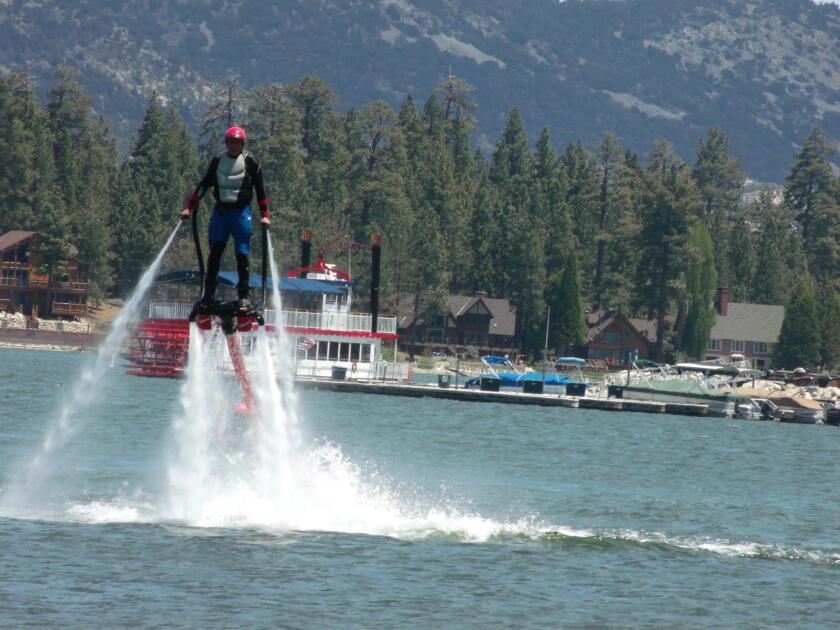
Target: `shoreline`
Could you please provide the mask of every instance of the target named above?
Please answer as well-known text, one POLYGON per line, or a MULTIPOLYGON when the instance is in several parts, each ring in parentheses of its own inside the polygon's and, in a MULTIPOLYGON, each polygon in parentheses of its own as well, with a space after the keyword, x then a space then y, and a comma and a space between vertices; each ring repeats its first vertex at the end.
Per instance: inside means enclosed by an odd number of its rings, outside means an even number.
POLYGON ((88 345, 72 345, 48 343, 29 343, 5 341, 0 340, 0 350, 5 349, 28 350, 37 350, 59 352, 94 352, 97 347, 88 345))

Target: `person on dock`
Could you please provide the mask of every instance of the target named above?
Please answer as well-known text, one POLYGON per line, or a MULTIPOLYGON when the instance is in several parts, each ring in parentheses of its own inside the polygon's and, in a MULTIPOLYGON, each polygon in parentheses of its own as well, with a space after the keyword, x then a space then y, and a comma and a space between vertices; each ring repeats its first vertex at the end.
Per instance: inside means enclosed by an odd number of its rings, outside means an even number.
POLYGON ((253 155, 243 150, 248 135, 242 127, 232 126, 225 133, 225 152, 211 160, 206 172, 183 208, 180 219, 187 220, 207 191, 212 185, 215 204, 209 226, 209 250, 207 262, 207 271, 201 302, 208 305, 214 301, 222 255, 231 234, 233 234, 238 277, 237 290, 238 301, 237 308, 246 313, 252 308, 249 298, 250 278, 249 256, 252 227, 251 204, 254 190, 260 210, 260 221, 266 230, 270 226, 269 199, 264 188, 262 168, 253 155))

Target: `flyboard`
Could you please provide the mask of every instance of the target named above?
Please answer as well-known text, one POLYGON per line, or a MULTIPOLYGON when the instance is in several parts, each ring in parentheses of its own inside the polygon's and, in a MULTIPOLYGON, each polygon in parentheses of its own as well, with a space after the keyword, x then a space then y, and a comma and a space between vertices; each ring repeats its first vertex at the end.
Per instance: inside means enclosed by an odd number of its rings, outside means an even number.
POLYGON ((260 302, 246 310, 240 309, 236 301, 204 300, 204 282, 206 273, 198 229, 197 212, 193 212, 191 219, 191 230, 200 273, 200 283, 202 294, 190 312, 189 321, 195 323, 200 330, 209 331, 218 326, 224 334, 234 371, 243 393, 246 412, 253 415, 255 411, 255 398, 237 333, 249 333, 265 325, 263 311, 266 300, 267 262, 267 230, 265 225, 261 225, 262 256, 261 273, 261 291, 260 302))

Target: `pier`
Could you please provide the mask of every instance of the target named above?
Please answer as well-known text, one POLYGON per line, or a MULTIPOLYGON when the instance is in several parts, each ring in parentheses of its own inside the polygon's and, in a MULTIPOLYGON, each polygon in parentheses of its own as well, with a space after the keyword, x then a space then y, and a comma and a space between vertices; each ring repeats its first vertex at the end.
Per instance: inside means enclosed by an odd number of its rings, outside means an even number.
POLYGON ((352 393, 360 393, 421 398, 430 398, 476 402, 575 408, 585 408, 609 411, 622 411, 697 416, 710 416, 708 405, 669 403, 650 401, 627 400, 616 398, 577 397, 553 394, 536 394, 506 391, 493 392, 475 389, 439 387, 433 384, 406 384, 402 383, 299 378, 294 381, 298 388, 304 389, 352 393))

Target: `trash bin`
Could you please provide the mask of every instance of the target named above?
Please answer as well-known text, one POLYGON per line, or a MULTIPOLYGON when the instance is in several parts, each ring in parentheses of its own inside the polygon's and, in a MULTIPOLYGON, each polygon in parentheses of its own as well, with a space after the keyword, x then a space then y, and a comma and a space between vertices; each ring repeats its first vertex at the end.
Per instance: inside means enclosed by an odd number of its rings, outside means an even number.
POLYGON ((331 376, 332 380, 346 380, 347 368, 339 366, 332 366, 331 372, 331 376))
POLYGON ((566 383, 566 395, 573 396, 581 397, 585 396, 586 388, 586 383, 566 383))
POLYGON ((621 399, 623 396, 624 386, 618 385, 608 385, 608 397, 613 398, 617 398, 621 399))
POLYGON ((523 380, 523 393, 542 394, 544 390, 544 384, 542 380, 523 380))
POLYGON ((449 388, 451 378, 449 374, 439 374, 438 377, 438 388, 449 388))
POLYGON ((480 377, 480 391, 487 391, 498 392, 500 388, 500 379, 496 377, 480 377))

